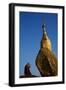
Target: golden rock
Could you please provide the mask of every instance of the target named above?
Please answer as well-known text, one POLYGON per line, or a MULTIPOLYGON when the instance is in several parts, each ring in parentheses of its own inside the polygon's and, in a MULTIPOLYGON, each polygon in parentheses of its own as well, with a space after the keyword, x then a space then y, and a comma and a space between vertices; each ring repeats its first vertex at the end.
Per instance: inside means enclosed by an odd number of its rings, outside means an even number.
POLYGON ((51 42, 47 35, 46 30, 45 32, 45 27, 43 27, 43 36, 41 42, 41 46, 38 54, 36 58, 36 65, 42 77, 43 76, 56 76, 58 73, 58 63, 56 62, 58 62, 56 57, 52 51, 51 42))

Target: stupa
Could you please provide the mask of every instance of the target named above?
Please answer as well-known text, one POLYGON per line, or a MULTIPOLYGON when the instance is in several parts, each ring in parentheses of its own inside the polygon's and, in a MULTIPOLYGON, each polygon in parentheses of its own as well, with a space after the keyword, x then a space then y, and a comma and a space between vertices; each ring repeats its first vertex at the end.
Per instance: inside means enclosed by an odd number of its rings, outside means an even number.
POLYGON ((56 76, 58 73, 58 63, 57 58, 53 52, 52 49, 52 45, 50 39, 48 37, 46 30, 46 26, 44 23, 42 26, 43 34, 41 42, 40 49, 36 58, 36 65, 41 75, 42 76, 46 76, 44 77, 49 76, 56 76))

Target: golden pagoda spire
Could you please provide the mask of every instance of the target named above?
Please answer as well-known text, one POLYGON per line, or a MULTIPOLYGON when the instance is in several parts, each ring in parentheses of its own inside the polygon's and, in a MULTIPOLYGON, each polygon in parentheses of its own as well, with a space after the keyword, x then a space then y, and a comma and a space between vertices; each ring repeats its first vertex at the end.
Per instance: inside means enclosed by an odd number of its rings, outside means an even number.
POLYGON ((47 35, 46 30, 46 25, 44 23, 42 26, 43 34, 41 42, 41 47, 42 49, 46 48, 50 50, 51 50, 51 42, 47 35))

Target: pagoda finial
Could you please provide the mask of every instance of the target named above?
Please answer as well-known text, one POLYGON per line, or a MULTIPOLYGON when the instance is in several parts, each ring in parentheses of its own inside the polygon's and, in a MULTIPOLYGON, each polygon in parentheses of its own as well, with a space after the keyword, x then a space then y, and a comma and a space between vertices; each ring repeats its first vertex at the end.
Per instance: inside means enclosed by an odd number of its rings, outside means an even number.
POLYGON ((45 18, 43 16, 42 21, 43 24, 42 25, 43 34, 46 34, 46 29, 45 18))
POLYGON ((44 23, 42 26, 43 34, 46 34, 46 25, 44 23))

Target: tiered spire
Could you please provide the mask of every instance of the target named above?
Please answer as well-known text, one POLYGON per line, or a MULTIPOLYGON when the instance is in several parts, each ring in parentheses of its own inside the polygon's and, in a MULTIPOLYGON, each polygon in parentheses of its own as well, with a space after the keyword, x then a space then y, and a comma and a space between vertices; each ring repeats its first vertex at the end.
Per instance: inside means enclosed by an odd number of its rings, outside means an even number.
POLYGON ((42 49, 46 48, 50 50, 51 50, 51 42, 47 35, 46 30, 46 24, 43 24, 42 26, 43 34, 41 42, 41 48, 44 48, 42 49))

